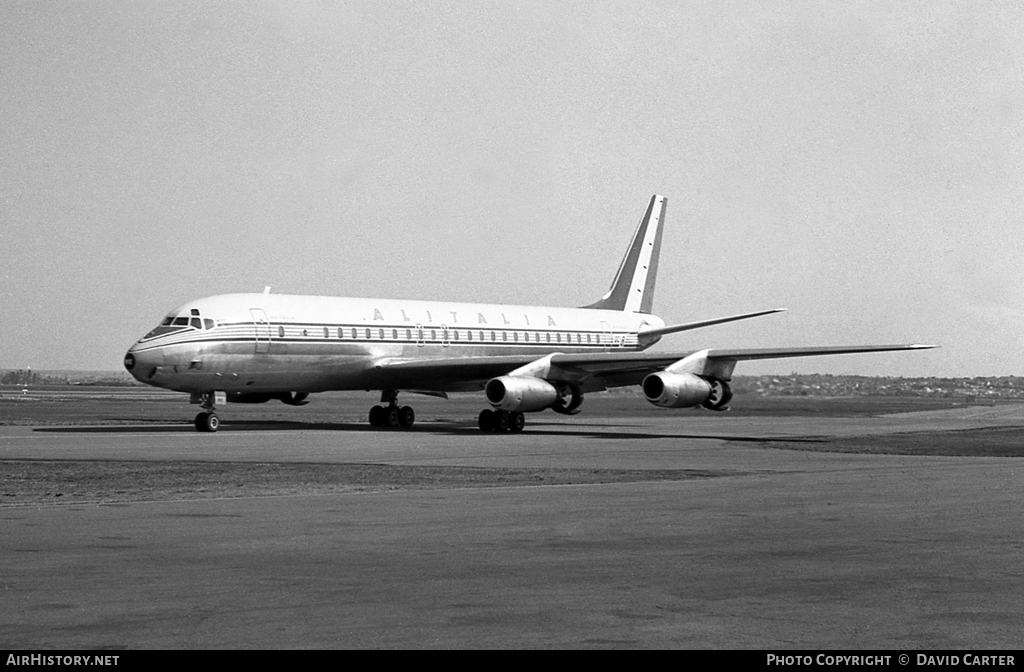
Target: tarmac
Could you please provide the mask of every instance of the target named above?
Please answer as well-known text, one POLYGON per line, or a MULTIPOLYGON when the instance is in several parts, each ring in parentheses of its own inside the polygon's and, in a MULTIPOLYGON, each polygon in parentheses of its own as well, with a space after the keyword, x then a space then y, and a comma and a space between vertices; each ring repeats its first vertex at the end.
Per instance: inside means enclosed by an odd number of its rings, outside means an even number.
POLYGON ((423 422, 411 431, 379 431, 355 425, 309 427, 226 425, 215 435, 198 434, 188 426, 0 427, 0 459, 143 461, 154 460, 707 470, 708 476, 675 481, 357 492, 341 494, 33 506, 0 505, 0 643, 11 649, 486 648, 625 648, 982 650, 1020 647, 1024 639, 1024 496, 1024 462, 1018 458, 873 455, 773 449, 773 440, 969 429, 1024 426, 1024 406, 996 406, 856 418, 731 417, 701 413, 637 419, 536 416, 521 435, 482 435, 467 424, 423 422))

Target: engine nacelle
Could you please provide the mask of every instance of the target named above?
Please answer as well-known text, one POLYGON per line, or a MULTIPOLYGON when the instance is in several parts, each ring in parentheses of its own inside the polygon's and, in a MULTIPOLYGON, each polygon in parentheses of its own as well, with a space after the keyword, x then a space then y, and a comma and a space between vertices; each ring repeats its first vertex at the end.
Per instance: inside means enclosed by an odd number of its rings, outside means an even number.
POLYGON ((310 402, 304 400, 310 395, 306 392, 262 393, 227 392, 227 401, 230 403, 241 403, 248 404, 265 403, 273 399, 279 400, 288 405, 297 406, 304 405, 310 402))
POLYGON ((701 405, 707 409, 720 412, 729 410, 728 402, 733 398, 733 392, 727 382, 719 379, 712 378, 707 380, 711 386, 711 395, 701 405))
POLYGON ((554 386, 542 379, 529 377, 502 376, 489 380, 485 387, 485 392, 488 402, 498 410, 528 412, 544 410, 554 405, 560 396, 554 386))
POLYGON ((558 413, 568 415, 574 415, 579 413, 584 399, 582 392, 577 384, 564 382, 560 382, 555 384, 558 397, 551 408, 558 413))
POLYGON ((646 376, 641 385, 646 398, 651 403, 657 406, 669 408, 687 408, 701 405, 712 397, 713 388, 711 382, 691 373, 674 373, 662 371, 646 376))
POLYGON ((250 404, 265 403, 271 400, 274 396, 269 393, 254 393, 228 392, 226 396, 227 402, 232 403, 250 404))
POLYGON ((299 392, 289 393, 285 392, 276 397, 285 404, 293 406, 301 406, 309 403, 306 399, 310 394, 307 392, 299 392))

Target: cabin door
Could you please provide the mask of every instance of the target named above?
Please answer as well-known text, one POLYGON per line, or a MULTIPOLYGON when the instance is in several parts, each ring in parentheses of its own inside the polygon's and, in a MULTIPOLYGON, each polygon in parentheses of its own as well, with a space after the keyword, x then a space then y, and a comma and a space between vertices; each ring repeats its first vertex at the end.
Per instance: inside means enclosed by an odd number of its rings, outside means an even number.
POLYGON ((264 309, 254 308, 250 310, 255 329, 255 352, 258 354, 268 353, 270 348, 271 334, 270 324, 264 309))

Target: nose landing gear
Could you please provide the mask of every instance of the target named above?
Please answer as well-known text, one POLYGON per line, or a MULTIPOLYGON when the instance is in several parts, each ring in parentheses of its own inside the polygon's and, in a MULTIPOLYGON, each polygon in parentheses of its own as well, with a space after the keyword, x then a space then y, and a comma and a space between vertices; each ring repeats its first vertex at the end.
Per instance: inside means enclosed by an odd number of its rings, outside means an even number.
POLYGON ((202 432, 215 432, 218 430, 220 422, 218 416, 212 412, 202 412, 196 415, 194 422, 197 431, 202 432))
POLYGON ((207 393, 193 394, 190 399, 191 403, 200 405, 203 410, 194 418, 194 425, 197 431, 210 433, 218 431, 220 423, 218 416, 216 414, 216 403, 226 403, 226 394, 222 392, 211 392, 207 393))

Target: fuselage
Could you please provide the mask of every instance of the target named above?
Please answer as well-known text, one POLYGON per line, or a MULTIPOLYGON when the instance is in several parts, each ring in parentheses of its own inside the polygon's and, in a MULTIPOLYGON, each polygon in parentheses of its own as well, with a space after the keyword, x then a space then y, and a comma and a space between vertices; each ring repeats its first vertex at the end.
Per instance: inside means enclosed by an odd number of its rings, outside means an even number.
MULTIPOLYGON (((373 366, 383 359, 448 359, 510 355, 534 355, 643 350, 657 340, 638 341, 639 329, 663 327, 665 322, 653 315, 622 311, 555 307, 289 295, 264 293, 219 295, 189 302, 171 311, 160 325, 129 348, 124 365, 142 383, 193 394, 214 391, 249 393, 375 389, 386 387, 373 366)), ((415 389, 445 391, 479 389, 481 385, 425 379, 415 389)))

